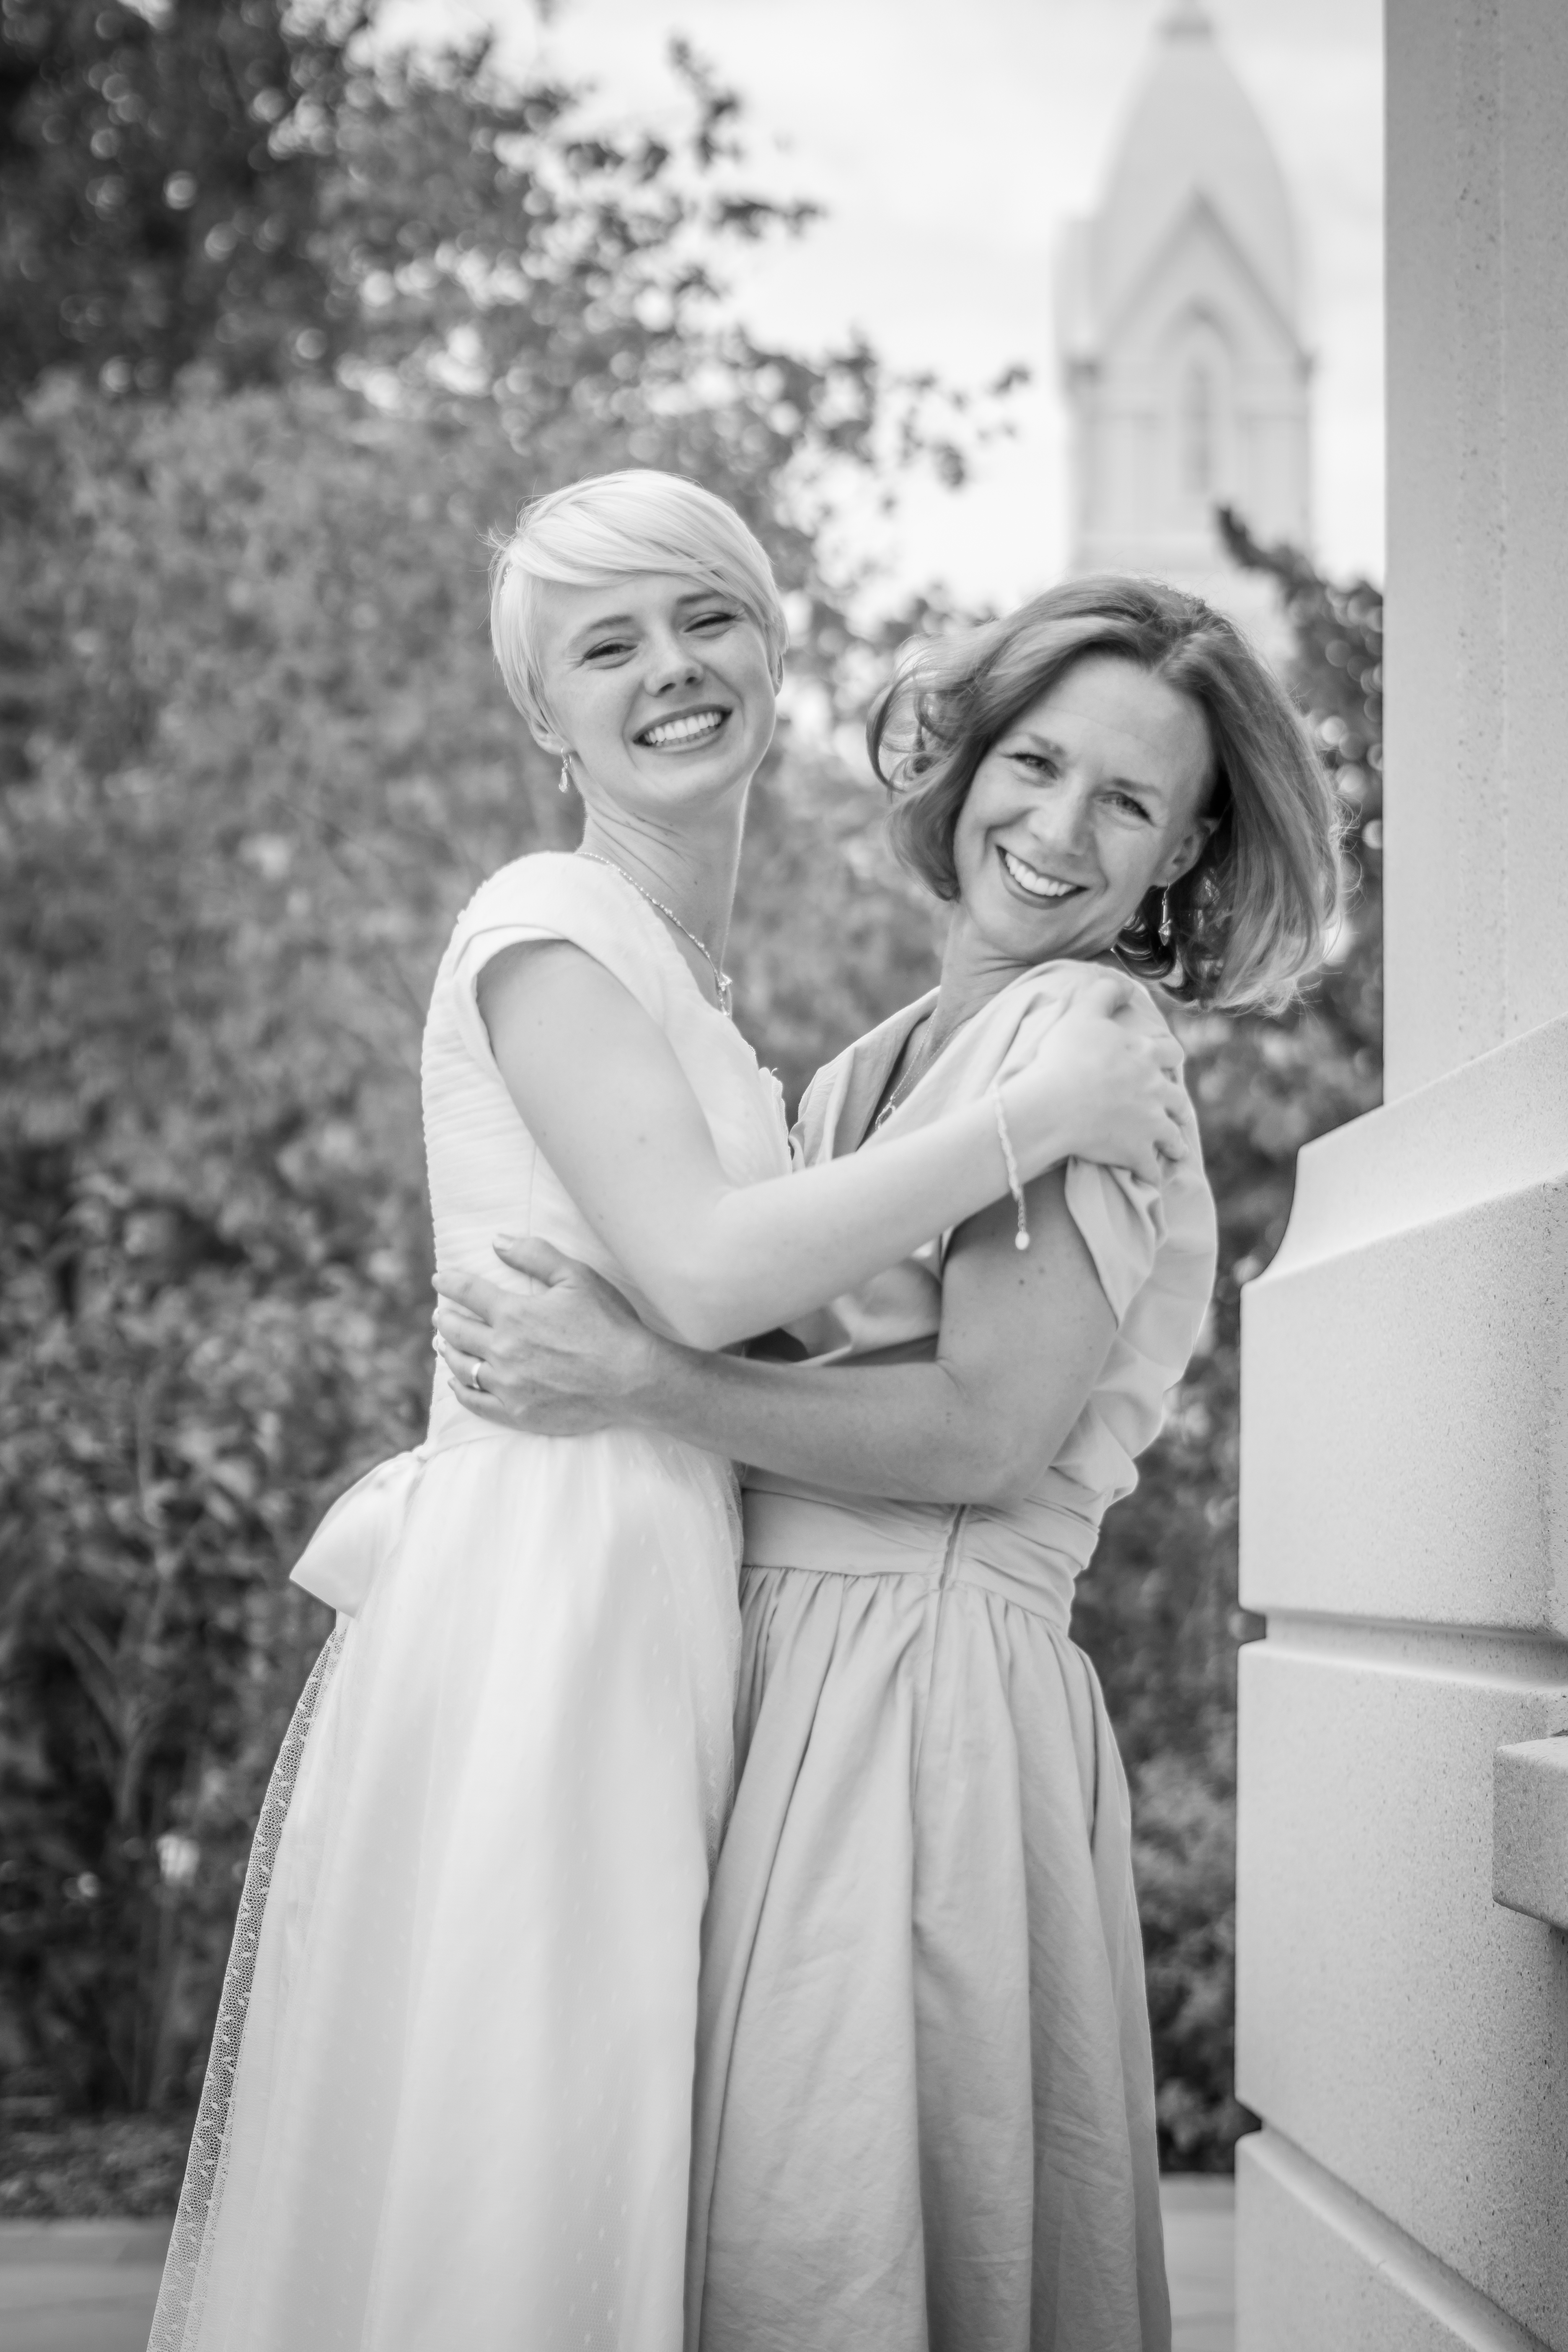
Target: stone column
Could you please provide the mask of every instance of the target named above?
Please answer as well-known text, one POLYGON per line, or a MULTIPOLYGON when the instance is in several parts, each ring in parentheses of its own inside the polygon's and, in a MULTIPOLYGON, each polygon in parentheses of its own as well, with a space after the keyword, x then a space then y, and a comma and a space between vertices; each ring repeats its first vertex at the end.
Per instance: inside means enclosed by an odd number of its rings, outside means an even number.
POLYGON ((1387 0, 1390 543, 1387 621, 1388 1105, 1304 1151, 1288 1239, 1244 1310, 1242 1597, 1269 1625, 1242 1660, 1237 2093, 1265 2121, 1238 2151, 1238 2352, 1568 2352, 1568 1784, 1556 1736, 1568 1731, 1568 0, 1387 0))

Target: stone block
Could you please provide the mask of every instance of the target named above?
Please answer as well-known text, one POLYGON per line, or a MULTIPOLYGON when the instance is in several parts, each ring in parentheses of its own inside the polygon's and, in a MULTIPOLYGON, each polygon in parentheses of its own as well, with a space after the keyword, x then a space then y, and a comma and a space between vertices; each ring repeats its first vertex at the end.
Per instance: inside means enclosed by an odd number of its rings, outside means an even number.
POLYGON ((1274 1264, 1245 1294, 1241 1458, 1242 1599, 1249 1609, 1568 1633, 1568 1019, 1558 1020, 1315 1143, 1301 1153, 1290 1227, 1274 1264))
MULTIPOLYGON (((1496 1906, 1491 1886, 1492 1762, 1498 1747, 1546 1737, 1568 1722, 1568 1647, 1289 1622, 1242 1652, 1238 1853, 1237 2094, 1278 2131, 1552 2352, 1568 2352, 1568 2233, 1563 2229, 1568 2167, 1568 1943, 1544 1925, 1496 1906)), ((1340 2352, 1331 2333, 1300 2340, 1340 2352)))
POLYGON ((1396 2228, 1271 2131, 1243 2139, 1237 2149, 1237 2352, 1542 2352, 1541 2340, 1520 2327, 1396 2228))
POLYGON ((1500 1747, 1494 1759, 1493 1893, 1496 1902, 1561 1929, 1568 1929, 1568 1738, 1557 1737, 1500 1747))

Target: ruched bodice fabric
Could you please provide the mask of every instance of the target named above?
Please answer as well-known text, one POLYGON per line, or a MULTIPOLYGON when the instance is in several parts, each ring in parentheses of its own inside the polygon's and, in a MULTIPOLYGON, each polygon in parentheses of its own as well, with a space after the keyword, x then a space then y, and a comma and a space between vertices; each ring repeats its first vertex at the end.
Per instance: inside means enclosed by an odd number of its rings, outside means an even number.
POLYGON ((705 1000, 661 920, 620 876, 603 866, 565 854, 542 853, 521 859, 486 880, 459 917, 437 977, 424 1042, 422 1080, 430 1202, 438 1265, 521 1284, 494 1256, 496 1235, 510 1232, 544 1240, 612 1280, 657 1328, 657 1318, 558 1180, 527 1129, 497 1070, 475 992, 484 967, 500 950, 530 941, 563 938, 586 947, 661 1028, 704 1114, 720 1164, 732 1182, 747 1183, 788 1171, 782 1092, 731 1023, 705 1000))
MULTIPOLYGON (((335 1506, 298 1567, 299 1580, 345 1612, 280 1761, 255 1853, 153 2339, 154 2352, 442 2352, 453 2347, 584 2346, 592 2352, 676 2352, 680 2335, 700 1921, 731 1781, 739 1524, 731 1465, 681 1442, 629 1429, 554 1439, 495 1429, 463 1412, 440 1371, 425 1443, 379 1466, 335 1506)), ((435 982, 423 1054, 426 1131, 437 1256, 442 1265, 514 1282, 490 1246, 500 1234, 542 1236, 630 1287, 538 1150, 497 1071, 475 992, 487 959, 510 943, 563 940, 605 965, 668 1040, 736 1182, 788 1171, 777 1087, 700 992, 660 923, 620 877, 563 856, 521 858, 483 885, 459 919, 435 982)))

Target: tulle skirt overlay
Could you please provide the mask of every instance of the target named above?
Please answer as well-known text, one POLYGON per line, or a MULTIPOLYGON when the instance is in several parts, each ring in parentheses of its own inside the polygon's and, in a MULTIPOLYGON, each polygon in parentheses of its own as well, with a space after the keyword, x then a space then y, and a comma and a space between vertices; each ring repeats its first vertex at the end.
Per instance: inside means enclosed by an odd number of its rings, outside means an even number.
POLYGON ((735 1505, 728 1466, 677 1443, 624 1431, 562 1441, 489 1431, 419 1463, 397 1537, 355 1619, 340 1619, 285 1744, 257 1839, 152 2352, 448 2352, 451 2346, 674 2352, 679 2342, 700 1923, 732 1779, 731 1709, 738 1637, 735 1505))

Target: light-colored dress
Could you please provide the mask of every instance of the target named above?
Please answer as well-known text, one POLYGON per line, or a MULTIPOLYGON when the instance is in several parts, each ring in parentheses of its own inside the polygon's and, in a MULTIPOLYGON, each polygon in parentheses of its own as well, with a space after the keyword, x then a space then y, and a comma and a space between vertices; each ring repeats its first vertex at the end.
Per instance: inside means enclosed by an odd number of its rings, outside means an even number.
MULTIPOLYGON (((1069 1638, 1070 1600, 1109 1503, 1127 1492, 1196 1338, 1213 1280, 1215 1224, 1189 1114, 1190 1157, 1156 1189, 1121 1173, 1071 1162, 1065 1196, 1116 1317, 1117 1336, 1083 1412, 1037 1491, 1016 1507, 950 1507, 846 1496, 770 1473, 747 1473, 737 1797, 705 1921, 688 2307, 689 2344, 712 2352, 1163 2352, 1171 2338, 1159 2217, 1152 2078, 1125 1780, 1093 1667, 1069 1638)), ((1100 970, 1057 963, 1017 981, 968 1024, 865 1149, 984 1093, 1030 1018, 1051 1020, 1100 970)), ((816 1362, 919 1360, 935 1351, 943 1244, 934 1244, 795 1328, 816 1362)), ((809 1165, 859 1148, 903 1043, 927 1005, 915 1004, 819 1073, 803 1105, 799 1142, 809 1165)))
MULTIPOLYGON (((344 1612, 300 1708, 259 1829, 153 2345, 161 2352, 675 2352, 680 2342, 700 1922, 731 1784, 739 1522, 731 1466, 689 1445, 631 1431, 559 1440, 495 1430, 466 1414, 438 1377, 426 1443, 374 1473, 333 1508, 296 1573, 344 1612)), ((522 858, 485 883, 458 921, 435 982, 422 1060, 428 1169, 438 1264, 512 1282, 490 1246, 498 1234, 535 1234, 595 1266, 648 1311, 566 1195, 524 1128, 496 1068, 474 991, 486 959, 512 941, 561 938, 584 948, 624 983, 669 1038, 734 1182, 785 1173, 790 1161, 777 1088, 730 1024, 707 1003, 661 924, 617 875, 566 856, 522 858)))

